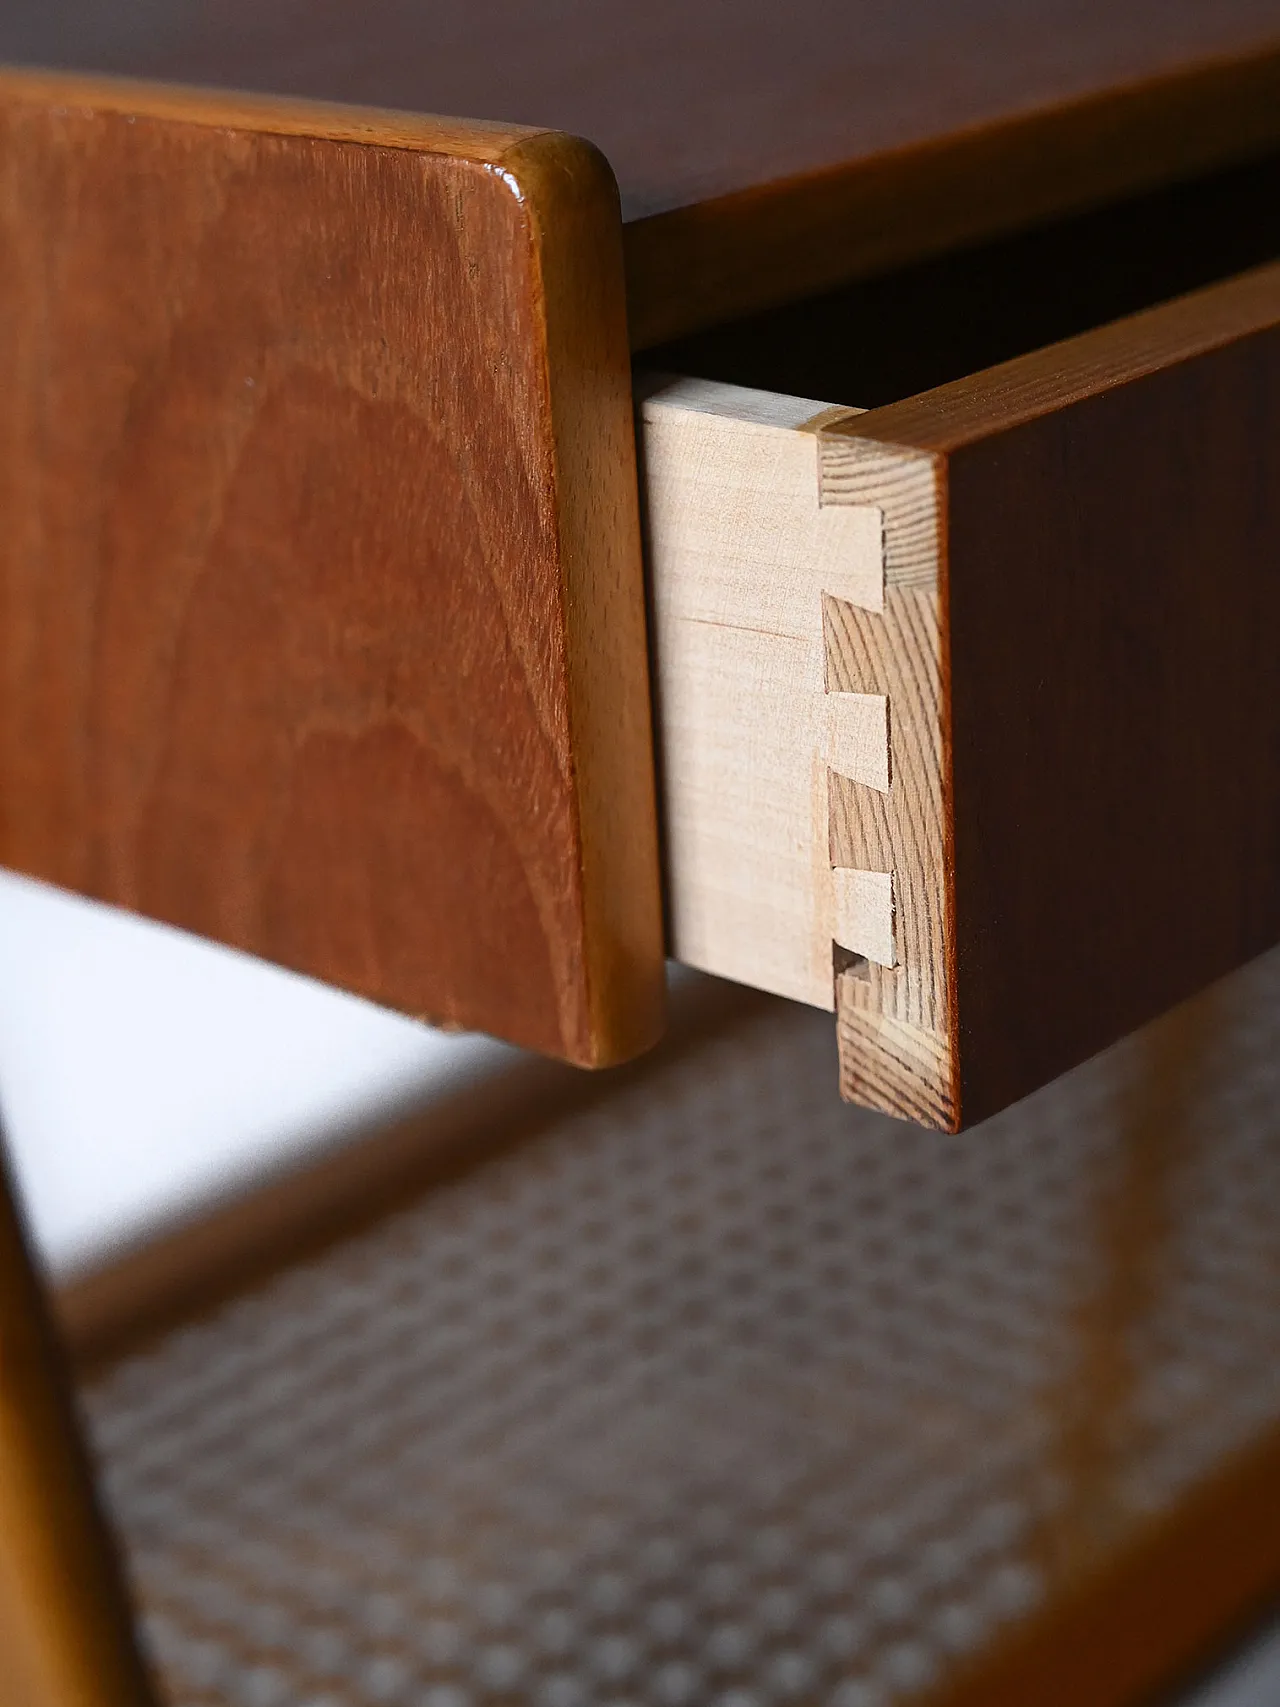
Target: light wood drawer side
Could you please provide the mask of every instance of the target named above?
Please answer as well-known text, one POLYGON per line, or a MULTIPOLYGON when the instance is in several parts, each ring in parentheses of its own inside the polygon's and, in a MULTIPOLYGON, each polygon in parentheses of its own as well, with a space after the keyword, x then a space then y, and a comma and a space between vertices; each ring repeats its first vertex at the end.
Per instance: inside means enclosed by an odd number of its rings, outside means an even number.
POLYGON ((688 964, 830 1010, 839 1002, 846 1054, 859 1064, 844 1088, 861 1102, 937 1124, 950 1124, 953 1115, 945 963, 936 500, 930 458, 827 436, 857 411, 710 382, 679 379, 651 381, 641 403, 671 953, 688 964))

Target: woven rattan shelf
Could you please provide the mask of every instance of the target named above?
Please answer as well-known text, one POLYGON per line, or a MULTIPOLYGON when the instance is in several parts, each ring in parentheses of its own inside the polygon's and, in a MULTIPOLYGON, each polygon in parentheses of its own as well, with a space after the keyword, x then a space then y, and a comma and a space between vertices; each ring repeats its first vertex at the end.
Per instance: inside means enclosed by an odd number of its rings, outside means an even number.
POLYGON ((1280 1582, 1280 960, 1270 960, 974 1133, 949 1138, 835 1104, 828 1091, 830 1031, 817 1014, 773 1004, 738 1016, 521 1143, 91 1375, 83 1393, 111 1511, 127 1544, 146 1640, 171 1707, 784 1707, 884 1707, 901 1701, 1126 1703, 1199 1659, 1280 1582))

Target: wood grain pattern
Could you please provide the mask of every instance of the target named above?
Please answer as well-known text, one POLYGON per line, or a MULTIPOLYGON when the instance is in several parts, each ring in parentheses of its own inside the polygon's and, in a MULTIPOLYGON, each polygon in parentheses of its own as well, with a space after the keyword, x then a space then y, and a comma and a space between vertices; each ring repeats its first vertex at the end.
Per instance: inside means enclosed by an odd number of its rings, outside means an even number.
POLYGON ((710 382, 653 380, 644 384, 641 412, 671 950, 686 963, 840 1013, 844 1092, 873 1106, 946 1126, 955 1118, 944 866, 937 556, 940 521, 929 459, 828 435, 857 411, 710 382))
POLYGON ((843 971, 836 984, 840 1018, 842 1094, 869 1105, 950 1128, 955 1122, 956 1094, 947 957, 951 944, 950 901, 945 874, 938 588, 889 585, 882 619, 848 610, 828 626, 828 659, 848 679, 880 682, 891 707, 893 779, 883 794, 833 774, 830 797, 830 845, 832 866, 890 871, 893 882, 895 954, 892 959, 843 971))
POLYGON ((655 380, 641 404, 670 944, 678 960, 825 1008, 833 1006, 833 941, 854 954, 895 958, 891 867, 872 865, 858 884, 834 879, 828 827, 831 768, 839 764, 872 793, 890 785, 890 714, 883 684, 867 681, 849 689, 828 674, 823 625, 825 603, 880 612, 886 603, 879 514, 872 507, 822 506, 816 428, 839 411, 806 399, 778 398, 727 385, 655 380))
POLYGON ((784 8, 754 0, 655 0, 645 7, 570 0, 552 10, 507 0, 483 8, 407 6, 400 0, 229 0, 216 7, 183 0, 106 7, 101 0, 9 0, 0 16, 0 58, 430 112, 468 113, 582 134, 604 149, 622 184, 634 335, 638 346, 942 248, 1199 171, 1280 143, 1280 7, 1266 0, 1034 0, 1012 8, 1000 0, 903 0, 889 8, 867 0, 794 0, 784 8))
POLYGON ((881 518, 886 601, 879 616, 830 603, 824 615, 828 680, 848 689, 874 686, 886 695, 891 717, 892 782, 882 794, 842 775, 831 778, 829 834, 832 866, 888 870, 893 874, 896 953, 890 962, 844 969, 836 984, 842 1095, 890 1113, 949 1128, 956 1122, 957 1095, 947 960, 951 941, 944 849, 940 626, 937 563, 942 520, 929 460, 858 440, 858 454, 849 454, 845 440, 824 430, 819 446, 823 503, 869 507, 881 518))
POLYGON ((707 381, 655 379, 642 385, 641 415, 671 950, 683 962, 821 1007, 840 1009, 844 1094, 890 1112, 947 1126, 955 1117, 943 815, 937 558, 940 522, 930 460, 837 434, 858 412, 707 381))
POLYGON ((154 1698, 133 1642, 130 1611, 114 1549, 101 1519, 41 1285, 35 1276, 0 1154, 0 1701, 7 1707, 154 1707, 154 1698))
MULTIPOLYGON (((1272 266, 908 401, 826 425, 823 470, 849 485, 887 456, 933 494, 941 631, 943 880, 949 882, 948 1027, 958 1063, 954 1117, 971 1123, 1024 1094, 1280 939, 1280 702, 1271 690, 1280 606, 1280 267, 1272 266)), ((904 563, 927 561, 927 534, 903 532, 904 563)), ((852 1032, 845 1025, 847 1083, 857 1072, 852 1032)))
POLYGON ((0 859, 19 869, 214 937, 436 1021, 485 1029, 589 1065, 648 1046, 661 1025, 662 949, 640 555, 615 189, 598 154, 560 136, 10 76, 0 89, 0 583, 0 859))

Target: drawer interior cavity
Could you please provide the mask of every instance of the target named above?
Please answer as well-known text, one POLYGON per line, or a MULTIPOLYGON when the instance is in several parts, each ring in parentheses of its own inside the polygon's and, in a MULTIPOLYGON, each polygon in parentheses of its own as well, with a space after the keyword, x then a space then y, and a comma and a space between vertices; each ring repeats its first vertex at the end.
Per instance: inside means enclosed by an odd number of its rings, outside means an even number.
POLYGON ((874 409, 1069 337, 1280 257, 1280 155, 925 262, 703 332, 642 354, 638 366, 874 409))

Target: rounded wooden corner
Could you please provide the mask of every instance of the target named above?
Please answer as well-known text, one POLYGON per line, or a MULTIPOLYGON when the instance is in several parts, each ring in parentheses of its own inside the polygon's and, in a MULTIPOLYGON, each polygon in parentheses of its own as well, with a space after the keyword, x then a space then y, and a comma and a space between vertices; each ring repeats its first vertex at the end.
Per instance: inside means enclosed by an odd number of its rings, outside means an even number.
MULTIPOLYGON (((181 618, 190 642, 171 684, 178 733, 146 814, 152 842, 140 848, 132 808, 116 799, 91 821, 56 756, 23 765, 25 844, 4 847, 8 864, 79 887, 90 886, 104 821, 122 846, 106 898, 412 1013, 426 1013, 589 1066, 621 1061, 646 1049, 662 1031, 664 958, 643 584, 617 184, 592 145, 554 132, 60 74, 0 72, 0 110, 11 118, 14 181, 28 186, 0 212, 25 239, 8 326, 51 325, 55 376, 33 370, 0 408, 33 469, 48 457, 42 389, 64 377, 80 413, 68 456, 124 418, 132 436, 121 453, 135 489, 198 490, 221 479, 216 418, 232 398, 256 455, 236 465, 236 513, 184 573, 201 606, 181 618), (355 696, 322 756, 328 780, 301 794, 273 770, 271 788, 301 805, 254 868, 253 893, 234 894, 218 877, 259 834, 249 820, 263 809, 234 780, 266 754, 302 751, 320 681, 355 696), (276 602, 311 612, 312 662, 285 683, 261 631, 216 660, 227 589, 250 561, 270 564, 276 602), (145 410, 129 408, 147 353, 133 341, 143 289, 160 298, 197 360, 158 368, 145 410), (79 199, 101 215, 67 224, 40 185, 51 157, 79 199), (114 340, 111 410, 83 379, 104 323, 114 340), (452 643, 422 591, 424 551, 454 592, 452 643), (78 244, 58 300, 50 306, 43 246, 78 244), (226 671, 242 666, 272 679, 272 692, 225 696, 226 671), (348 259, 327 272, 306 259, 320 233, 348 259), (364 652, 335 655, 317 635, 369 633, 364 652), (116 212, 118 184, 134 184, 144 227, 116 212), (223 853, 182 827, 195 800, 223 853), (235 184, 235 196, 202 197, 192 186, 201 174, 235 184), (162 430, 166 409, 193 426, 187 438, 162 430), (174 443, 189 446, 172 479, 162 474, 174 443), (218 265, 185 266, 201 244, 218 265), (383 214, 369 229, 370 184, 383 214), (211 220, 235 227, 210 244, 211 220), (421 666, 441 648, 430 685, 421 666)), ((138 747, 113 700, 89 703, 79 688, 47 709, 50 727, 88 719, 88 737, 127 770, 138 747)), ((184 541, 151 525, 130 535, 113 587, 167 582, 184 541)), ((110 471, 81 469, 72 483, 88 539, 118 499, 110 471)), ((71 599, 101 620, 101 559, 88 549, 61 565, 71 599)), ((149 693, 145 659, 166 655, 162 636, 130 630, 113 664, 149 693)), ((36 599, 20 618, 59 646, 67 625, 36 599)), ((33 478, 21 487, 37 508, 44 488, 33 478)))
POLYGON ((587 993, 583 1032, 569 1058, 590 1068, 619 1064, 653 1046, 665 1027, 665 928, 662 903, 647 619, 618 187, 610 163, 595 145, 569 134, 545 132, 517 140, 499 164, 528 207, 538 261, 546 342, 547 401, 554 444, 572 750, 580 835, 587 993))

